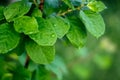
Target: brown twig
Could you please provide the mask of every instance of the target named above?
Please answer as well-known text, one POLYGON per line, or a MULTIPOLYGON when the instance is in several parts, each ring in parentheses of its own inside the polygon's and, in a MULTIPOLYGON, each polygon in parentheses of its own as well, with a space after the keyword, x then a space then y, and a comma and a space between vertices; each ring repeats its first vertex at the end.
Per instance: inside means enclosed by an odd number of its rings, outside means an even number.
POLYGON ((36 1, 37 0, 33 0, 34 4, 38 7, 39 6, 36 1))
POLYGON ((43 11, 44 1, 45 0, 40 0, 39 8, 42 12, 43 11))
POLYGON ((25 63, 24 67, 27 68, 28 68, 29 63, 30 59, 28 55, 27 54, 25 63))

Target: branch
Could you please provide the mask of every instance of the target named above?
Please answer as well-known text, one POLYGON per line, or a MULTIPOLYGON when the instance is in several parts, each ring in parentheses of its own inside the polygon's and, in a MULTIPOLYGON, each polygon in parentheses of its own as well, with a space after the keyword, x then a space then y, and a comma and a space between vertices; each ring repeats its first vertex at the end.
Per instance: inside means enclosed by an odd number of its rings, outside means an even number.
POLYGON ((82 5, 78 7, 73 10, 74 9, 69 9, 66 11, 62 13, 58 13, 57 15, 62 16, 66 15, 66 14, 71 12, 75 10, 81 10, 81 8, 85 5, 82 5))
POLYGON ((36 1, 37 0, 33 0, 34 4, 38 7, 38 5, 36 1))
POLYGON ((45 0, 40 0, 39 8, 42 12, 43 11, 44 1, 45 0))

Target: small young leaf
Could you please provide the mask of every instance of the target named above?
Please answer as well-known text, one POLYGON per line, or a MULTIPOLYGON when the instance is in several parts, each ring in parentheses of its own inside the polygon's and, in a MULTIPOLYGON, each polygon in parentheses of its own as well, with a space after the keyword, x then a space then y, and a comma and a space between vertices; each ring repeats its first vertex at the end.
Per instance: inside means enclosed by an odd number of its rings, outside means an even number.
POLYGON ((76 18, 77 19, 72 19, 70 20, 69 18, 71 25, 71 27, 67 34, 67 38, 69 39, 71 43, 77 47, 83 47, 86 41, 86 38, 87 34, 83 24, 80 20, 76 18))
POLYGON ((38 33, 29 35, 31 39, 32 39, 37 43, 40 45, 45 46, 50 46, 54 45, 57 39, 57 36, 53 28, 52 29, 52 25, 49 21, 43 20, 45 19, 38 17, 40 18, 36 18, 38 22, 39 28, 39 32, 38 33))
POLYGON ((94 36, 98 38, 102 35, 103 35, 103 34, 105 30, 105 26, 104 21, 100 14, 99 13, 95 13, 91 12, 93 13, 80 11, 80 17, 82 21, 86 27, 89 32, 94 36))
POLYGON ((58 38, 62 38, 68 31, 70 27, 70 26, 69 22, 65 19, 61 17, 57 16, 53 16, 48 19, 49 21, 50 22, 51 22, 56 33, 58 38))
POLYGON ((12 27, 14 27, 10 25, 7 23, 3 23, 5 24, 1 24, 0 27, 0 53, 7 53, 7 52, 12 50, 13 49, 18 45, 20 37, 19 34, 14 31, 12 27))
POLYGON ((54 46, 40 46, 34 42, 32 41, 30 41, 26 43, 26 49, 28 54, 33 61, 40 64, 47 64, 51 62, 52 61, 53 61, 55 54, 55 50, 54 46))
POLYGON ((0 6, 0 20, 4 19, 4 16, 3 11, 4 7, 2 6, 0 6))
POLYGON ((93 1, 89 2, 87 6, 93 11, 96 12, 100 12, 104 10, 105 8, 106 10, 106 7, 103 2, 99 1, 93 1))
POLYGON ((35 8, 32 13, 31 15, 35 17, 42 17, 42 12, 39 10, 41 9, 35 8))
POLYGON ((30 9, 32 4, 29 2, 22 3, 24 2, 20 1, 17 1, 19 2, 15 2, 7 6, 4 11, 4 15, 6 19, 8 22, 12 21, 16 18, 20 17, 27 13, 30 9))
POLYGON ((30 34, 37 33, 39 31, 38 28, 38 24, 35 18, 33 17, 25 16, 24 16, 17 18, 14 22, 14 27, 17 32, 26 34, 30 34))

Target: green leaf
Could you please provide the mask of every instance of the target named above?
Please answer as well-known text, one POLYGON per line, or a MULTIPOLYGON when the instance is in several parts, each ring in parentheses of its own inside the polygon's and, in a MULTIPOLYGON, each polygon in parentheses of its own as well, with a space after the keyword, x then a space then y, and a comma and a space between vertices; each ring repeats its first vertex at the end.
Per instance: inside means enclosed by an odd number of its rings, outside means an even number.
POLYGON ((13 72, 13 79, 11 80, 31 80, 31 72, 22 66, 23 65, 18 64, 17 65, 14 71, 13 72))
MULTIPOLYGON (((37 64, 32 61, 29 62, 28 70, 32 72, 33 72, 38 68, 38 64, 37 64)), ((21 60, 22 60, 22 59, 21 58, 21 60)))
POLYGON ((21 1, 17 1, 19 2, 15 2, 7 6, 4 11, 4 15, 6 19, 8 22, 12 21, 16 18, 20 17, 26 14, 30 9, 32 4, 29 2, 24 2, 24 3, 21 1))
POLYGON ((83 47, 86 41, 86 39, 87 35, 86 30, 83 24, 80 20, 81 19, 76 18, 72 19, 74 18, 70 19, 69 18, 71 27, 67 34, 67 37, 72 44, 77 47, 83 47))
POLYGON ((38 28, 38 24, 35 18, 33 17, 25 16, 24 16, 17 18, 14 22, 14 27, 17 32, 26 34, 30 34, 37 33, 39 31, 38 28))
POLYGON ((89 32, 94 36, 98 38, 102 35, 103 35, 105 30, 105 26, 104 21, 102 17, 99 13, 95 13, 91 12, 93 13, 80 11, 80 17, 82 21, 86 27, 89 32))
POLYGON ((61 0, 67 5, 69 6, 67 7, 74 9, 74 5, 73 7, 72 2, 71 0, 61 0))
POLYGON ((29 35, 31 39, 32 39, 37 43, 40 45, 45 46, 50 46, 54 45, 57 39, 57 36, 53 28, 51 23, 49 21, 45 20, 44 19, 39 17, 40 18, 36 18, 38 22, 39 28, 39 32, 38 33, 29 35))
POLYGON ((93 1, 89 2, 87 6, 93 11, 96 12, 100 12, 104 10, 105 8, 106 10, 106 7, 103 2, 99 1, 93 1))
POLYGON ((59 6, 59 0, 45 0, 45 3, 48 4, 48 5, 53 7, 54 8, 55 8, 59 6))
POLYGON ((82 2, 82 0, 71 0, 72 4, 75 6, 80 6, 82 2))
POLYGON ((63 76, 64 75, 68 73, 68 71, 65 64, 63 60, 60 56, 56 56, 53 62, 50 64, 45 65, 46 69, 51 71, 57 76, 59 80, 62 80, 63 76))
POLYGON ((57 16, 53 16, 49 18, 49 22, 51 22, 56 33, 58 38, 62 38, 68 31, 70 27, 70 26, 69 22, 65 19, 61 17, 57 16))
POLYGON ((10 73, 6 73, 3 75, 1 80, 12 80, 13 75, 10 73))
POLYGON ((4 16, 3 11, 4 7, 2 6, 0 6, 0 20, 4 19, 4 16))
POLYGON ((42 66, 39 66, 36 70, 36 74, 34 79, 31 80, 51 80, 51 76, 49 71, 44 68, 46 67, 42 66))
POLYGON ((31 15, 35 17, 42 17, 42 12, 39 10, 41 9, 35 8, 32 13, 31 15))
POLYGON ((19 34, 14 31, 12 27, 14 27, 10 25, 7 23, 3 23, 5 24, 1 24, 0 27, 0 53, 7 53, 7 52, 12 50, 13 49, 18 45, 20 37, 19 34))
POLYGON ((52 62, 54 58, 55 54, 55 50, 54 46, 40 46, 34 42, 32 41, 28 41, 30 42, 26 43, 26 50, 31 59, 35 62, 41 64, 47 64, 52 62))
POLYGON ((10 53, 15 53, 19 56, 23 53, 25 52, 25 38, 23 36, 19 36, 21 37, 19 41, 19 43, 16 48, 15 48, 8 53, 12 54, 10 53))
POLYGON ((47 16, 59 11, 59 5, 60 3, 59 2, 61 1, 57 0, 45 0, 44 2, 43 13, 44 11, 45 15, 47 15, 47 16))
MULTIPOLYGON (((3 76, 3 74, 4 74, 8 72, 6 68, 5 69, 5 65, 6 67, 7 65, 4 59, 3 60, 3 56, 1 57, 0 55, 0 77, 3 76)), ((0 78, 0 79, 1 79, 2 78, 0 78)))

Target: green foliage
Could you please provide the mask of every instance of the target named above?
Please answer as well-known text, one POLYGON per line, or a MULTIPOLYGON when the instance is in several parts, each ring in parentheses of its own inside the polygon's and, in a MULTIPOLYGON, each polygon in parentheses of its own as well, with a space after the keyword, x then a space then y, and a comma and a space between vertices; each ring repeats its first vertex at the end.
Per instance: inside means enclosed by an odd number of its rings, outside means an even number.
POLYGON ((16 18, 18 19, 14 21, 14 27, 17 32, 27 34, 25 35, 30 34, 31 34, 39 32, 38 28, 38 24, 35 18, 33 17, 25 16, 21 16, 23 17, 16 18), (26 24, 26 22, 27 22, 27 23, 26 24), (24 26, 23 27, 23 25, 24 25, 24 26))
POLYGON ((49 22, 53 24, 52 25, 56 34, 58 38, 63 38, 63 37, 68 31, 70 27, 69 22, 65 19, 61 17, 57 16, 53 16, 49 18, 49 22))
POLYGON ((51 23, 48 21, 42 18, 38 17, 36 19, 38 22, 39 28, 39 32, 38 33, 29 35, 31 39, 32 39, 37 43, 40 45, 45 46, 50 46, 54 45, 57 39, 57 36, 51 23))
POLYGON ((0 67, 1 65, 0 74, 0 80, 23 80, 21 79, 26 80, 30 80, 31 75, 30 71, 26 69, 17 61, 14 61, 18 59, 15 59, 16 56, 14 55, 10 56, 12 55, 5 56, 1 56, 0 54, 0 67), (12 59, 11 61, 9 60, 12 59), (14 56, 14 59, 13 58, 14 56), (8 59, 5 59, 6 58, 8 59))
POLYGON ((104 34, 105 29, 105 25, 103 20, 100 14, 98 13, 90 12, 86 12, 80 11, 80 17, 82 21, 85 25, 88 31, 94 36, 98 38, 102 35, 104 34))
POLYGON ((74 9, 74 6, 72 5, 72 1, 68 0, 63 0, 63 2, 67 5, 69 6, 67 7, 74 9))
POLYGON ((42 17, 42 12, 37 8, 35 8, 32 12, 31 16, 36 17, 42 17))
POLYGON ((2 6, 0 6, 0 20, 4 19, 4 14, 3 13, 4 7, 2 6))
POLYGON ((16 18, 20 17, 26 14, 30 9, 32 4, 29 2, 26 3, 25 1, 24 3, 21 1, 17 1, 19 2, 16 2, 7 6, 4 11, 4 15, 6 19, 8 22, 12 21, 16 18))
POLYGON ((36 72, 36 76, 35 76, 34 80, 51 80, 50 77, 50 72, 43 67, 38 67, 36 72))
POLYGON ((83 27, 85 27, 81 21, 79 20, 81 19, 76 18, 72 19, 74 18, 70 19, 69 19, 71 26, 71 27, 68 33, 67 32, 67 37, 71 43, 77 47, 81 47, 84 46, 85 42, 86 42, 86 38, 87 34, 85 28, 83 27))
POLYGON ((59 0, 45 0, 44 2, 43 9, 44 7, 43 12, 46 13, 44 14, 48 16, 54 13, 58 12, 59 4, 59 0))
POLYGON ((12 75, 13 74, 7 73, 3 75, 1 80, 12 80, 12 75))
POLYGON ((42 46, 38 45, 34 42, 32 41, 28 41, 30 42, 26 43, 26 50, 31 59, 37 63, 42 64, 51 63, 49 62, 53 61, 55 54, 55 50, 53 46, 42 46), (33 49, 33 47, 34 47, 34 48, 33 49))
POLYGON ((56 56, 54 60, 51 64, 47 64, 46 67, 46 69, 51 71, 56 75, 59 80, 62 80, 63 76, 63 74, 67 74, 68 72, 65 64, 61 57, 57 56, 56 56))
POLYGON ((1 34, 0 39, 0 53, 8 53, 6 52, 10 51, 15 48, 18 44, 20 39, 20 35, 16 32, 13 30, 13 26, 7 23, 4 23, 0 25, 0 36, 1 34))
POLYGON ((104 10, 105 8, 106 10, 106 7, 103 2, 99 1, 93 1, 89 2, 87 6, 93 11, 96 12, 100 12, 104 10))
MULTIPOLYGON (((0 6, 0 53, 7 53, 11 54, 14 53, 17 55, 24 55, 20 58, 27 58, 22 61, 21 59, 19 60, 14 56, 11 58, 16 58, 15 59, 16 62, 17 60, 19 65, 17 65, 15 61, 12 65, 10 62, 12 66, 10 70, 3 69, 5 67, 0 67, 4 70, 0 72, 0 79, 3 80, 49 80, 49 71, 51 71, 55 74, 57 75, 58 79, 62 79, 62 73, 66 73, 65 65, 59 57, 54 61, 53 62, 55 55, 55 48, 56 42, 59 42, 59 40, 63 40, 65 42, 71 43, 73 46, 79 48, 84 46, 86 42, 87 35, 87 31, 91 33, 94 36, 98 38, 104 33, 105 29, 105 25, 103 20, 102 17, 99 12, 100 12, 105 9, 105 5, 102 2, 98 1, 92 2, 88 2, 80 0, 60 0, 62 1, 56 0, 44 0, 44 4, 38 1, 34 0, 20 0, 22 1, 17 1, 8 5, 9 6, 0 6), (28 68, 28 70, 24 68, 24 67, 28 68), (42 75, 46 73, 46 76, 42 75)), ((3 61, 0 65, 4 66, 4 62, 3 61)), ((7 57, 2 55, 3 59, 7 57)), ((8 56, 10 59, 11 57, 12 56, 8 56)), ((74 71, 77 71, 77 67, 76 70, 74 71)), ((77 73, 80 74, 82 73, 77 73)))

